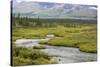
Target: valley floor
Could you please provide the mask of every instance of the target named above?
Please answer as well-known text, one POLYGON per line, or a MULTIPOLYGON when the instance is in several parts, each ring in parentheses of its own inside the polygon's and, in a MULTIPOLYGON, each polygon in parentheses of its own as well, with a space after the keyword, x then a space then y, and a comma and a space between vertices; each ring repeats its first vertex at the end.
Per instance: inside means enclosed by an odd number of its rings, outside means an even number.
POLYGON ((97 35, 96 24, 89 24, 91 25, 87 25, 83 26, 85 25, 82 26, 82 25, 74 27, 68 27, 61 25, 60 25, 53 27, 17 27, 13 29, 12 36, 12 43, 14 47, 13 52, 14 50, 13 55, 13 62, 14 60, 13 64, 16 65, 29 65, 44 64, 54 64, 59 62, 55 60, 52 60, 53 57, 50 57, 49 54, 48 54, 43 51, 42 52, 38 49, 45 49, 45 46, 42 45, 45 45, 46 45, 46 44, 51 46, 55 46, 55 47, 57 46, 66 48, 71 47, 78 48, 80 51, 90 53, 97 53, 97 35), (53 35, 55 36, 51 39, 47 41, 40 41, 39 44, 41 44, 41 46, 32 47, 30 48, 20 47, 16 47, 16 43, 15 45, 16 40, 21 39, 43 39, 47 37, 47 35, 53 35), (44 62, 39 62, 42 61, 44 62), (33 51, 35 52, 32 52, 33 51), (27 56, 29 57, 26 57, 27 56), (32 60, 33 59, 35 60, 32 60))

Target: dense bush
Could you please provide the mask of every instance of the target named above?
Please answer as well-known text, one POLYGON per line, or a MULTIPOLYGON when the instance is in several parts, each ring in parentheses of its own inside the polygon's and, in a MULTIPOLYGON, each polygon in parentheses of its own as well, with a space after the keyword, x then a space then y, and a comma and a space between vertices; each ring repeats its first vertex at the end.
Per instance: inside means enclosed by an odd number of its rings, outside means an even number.
POLYGON ((47 54, 41 51, 30 48, 20 47, 18 47, 14 45, 13 48, 13 65, 15 66, 24 65, 28 65, 41 64, 49 64, 58 63, 54 60, 53 62, 52 59, 54 59, 47 54))
POLYGON ((15 57, 14 55, 13 60, 13 66, 17 66, 28 65, 32 65, 33 63, 34 62, 30 59, 26 59, 18 56, 19 57, 15 57))

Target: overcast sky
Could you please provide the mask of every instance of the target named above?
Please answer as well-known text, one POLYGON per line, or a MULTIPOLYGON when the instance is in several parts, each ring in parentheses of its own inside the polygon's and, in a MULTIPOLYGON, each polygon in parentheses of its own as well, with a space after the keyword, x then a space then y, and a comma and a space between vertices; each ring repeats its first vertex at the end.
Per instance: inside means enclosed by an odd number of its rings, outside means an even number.
POLYGON ((97 0, 12 0, 15 1, 19 2, 24 1, 35 1, 48 2, 52 2, 65 3, 72 3, 75 4, 73 3, 78 4, 83 4, 96 5, 97 4, 97 0))

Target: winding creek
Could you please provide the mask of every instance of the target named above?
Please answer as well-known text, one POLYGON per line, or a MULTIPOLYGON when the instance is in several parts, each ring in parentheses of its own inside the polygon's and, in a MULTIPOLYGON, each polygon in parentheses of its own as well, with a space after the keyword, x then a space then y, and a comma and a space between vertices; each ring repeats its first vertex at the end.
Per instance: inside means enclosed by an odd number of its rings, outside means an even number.
MULTIPOLYGON (((55 57, 58 61, 59 59, 59 63, 71 63, 82 62, 95 61, 97 60, 97 54, 95 53, 87 53, 79 51, 79 49, 77 48, 65 47, 61 47, 55 46, 45 45, 46 47, 46 49, 38 49, 40 50, 48 53, 49 55, 55 57)), ((18 46, 30 47, 34 46, 38 46, 41 45, 37 43, 40 41, 47 41, 51 38, 47 38, 45 39, 19 39, 15 41, 17 42, 15 42, 17 45, 18 46)))

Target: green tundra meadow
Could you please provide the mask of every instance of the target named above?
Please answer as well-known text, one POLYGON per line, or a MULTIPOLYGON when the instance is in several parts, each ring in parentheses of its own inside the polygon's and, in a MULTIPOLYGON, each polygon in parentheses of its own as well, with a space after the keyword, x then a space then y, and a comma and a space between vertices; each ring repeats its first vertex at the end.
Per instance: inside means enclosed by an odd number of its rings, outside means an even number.
POLYGON ((12 24, 12 38, 13 54, 13 65, 17 66, 22 65, 30 65, 47 64, 54 64, 59 62, 55 60, 54 59, 54 58, 50 56, 46 53, 36 49, 43 49, 41 48, 45 49, 45 46, 42 46, 43 45, 45 44, 46 45, 46 44, 54 46, 58 46, 78 48, 80 51, 90 53, 97 53, 97 24, 96 20, 86 20, 70 19, 40 19, 39 17, 37 18, 20 17, 19 17, 13 17, 12 24), (48 42, 44 41, 39 42, 41 45, 41 46, 38 47, 27 48, 25 47, 19 47, 15 45, 17 44, 13 43, 18 39, 24 38, 27 39, 43 39, 47 37, 45 36, 49 34, 52 34, 56 37, 54 38, 49 40, 48 42))

